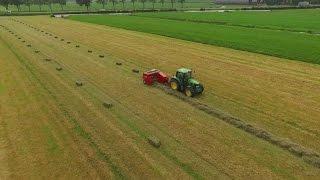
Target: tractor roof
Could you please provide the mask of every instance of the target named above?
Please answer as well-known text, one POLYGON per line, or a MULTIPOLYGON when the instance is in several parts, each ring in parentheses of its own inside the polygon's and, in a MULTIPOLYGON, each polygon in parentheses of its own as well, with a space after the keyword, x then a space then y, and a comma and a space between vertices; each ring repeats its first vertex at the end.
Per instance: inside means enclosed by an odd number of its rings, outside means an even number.
POLYGON ((191 71, 190 69, 184 68, 180 68, 176 71, 183 73, 187 73, 191 71))

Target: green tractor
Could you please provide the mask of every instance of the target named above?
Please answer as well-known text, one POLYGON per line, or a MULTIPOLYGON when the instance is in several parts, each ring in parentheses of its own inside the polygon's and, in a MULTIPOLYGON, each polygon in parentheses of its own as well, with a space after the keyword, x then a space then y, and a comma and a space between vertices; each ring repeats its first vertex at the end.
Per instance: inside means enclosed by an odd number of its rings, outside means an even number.
POLYGON ((192 78, 192 70, 184 68, 179 68, 181 69, 178 69, 175 76, 171 77, 170 81, 170 85, 173 90, 177 90, 181 92, 184 92, 186 96, 191 97, 198 95, 202 93, 204 89, 203 85, 199 83, 199 82, 192 78))

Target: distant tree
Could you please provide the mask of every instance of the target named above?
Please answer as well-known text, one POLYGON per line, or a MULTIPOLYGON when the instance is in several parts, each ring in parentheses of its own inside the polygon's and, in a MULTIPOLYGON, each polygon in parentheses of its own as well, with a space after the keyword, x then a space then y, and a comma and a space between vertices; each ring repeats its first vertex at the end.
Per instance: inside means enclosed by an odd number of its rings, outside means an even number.
MULTIPOLYGON (((185 0, 177 0, 180 2, 181 6, 181 8, 185 8, 184 7, 185 0)), ((249 0, 249 1, 250 1, 251 0, 249 0)))
POLYGON ((165 0, 161 0, 159 1, 162 5, 162 9, 164 6, 165 0))
POLYGON ((34 4, 38 5, 39 9, 39 11, 42 11, 42 5, 44 4, 44 0, 34 0, 34 4))
POLYGON ((153 7, 152 9, 154 10, 155 5, 156 1, 157 0, 151 0, 153 7))
POLYGON ((120 0, 122 4, 122 9, 124 10, 125 1, 127 0, 120 0))
POLYGON ((44 0, 45 4, 47 4, 50 10, 51 13, 52 11, 52 5, 54 2, 54 0, 44 0))
POLYGON ((107 4, 107 0, 97 0, 96 2, 103 5, 103 9, 105 9, 105 5, 107 4))
POLYGON ((175 1, 176 0, 170 0, 171 4, 171 5, 172 10, 175 2, 175 1))
POLYGON ((143 6, 143 11, 145 8, 145 4, 147 0, 139 0, 142 2, 143 6))
POLYGON ((115 5, 117 2, 117 0, 110 0, 112 1, 113 9, 114 11, 115 9, 115 5))
POLYGON ((61 8, 62 12, 64 9, 63 8, 66 4, 66 0, 55 0, 55 3, 59 4, 61 8))
POLYGON ((10 0, 11 3, 9 4, 15 5, 17 8, 19 12, 21 9, 21 5, 24 3, 23 0, 10 0))
POLYGON ((131 0, 131 1, 133 5, 133 9, 135 10, 135 4, 136 0, 131 0))
POLYGON ((90 4, 91 6, 92 0, 76 0, 76 3, 80 5, 80 6, 84 6, 82 5, 86 6, 87 12, 89 9, 90 4))
POLYGON ((31 5, 33 4, 33 0, 24 0, 23 2, 24 6, 25 4, 28 8, 29 13, 31 10, 31 5))
POLYGON ((3 6, 7 11, 11 0, 0 0, 0 5, 3 6))

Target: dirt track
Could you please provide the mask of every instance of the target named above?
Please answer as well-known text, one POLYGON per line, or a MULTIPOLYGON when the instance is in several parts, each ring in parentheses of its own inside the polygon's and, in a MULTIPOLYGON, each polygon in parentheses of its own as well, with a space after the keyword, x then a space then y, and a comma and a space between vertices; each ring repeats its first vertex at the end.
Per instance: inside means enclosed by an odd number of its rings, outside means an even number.
POLYGON ((320 68, 316 66, 231 50, 201 45, 192 43, 100 26, 88 25, 66 20, 43 17, 16 18, 40 30, 35 29, 7 18, 0 18, 1 24, 11 29, 17 37, 2 28, 0 36, 1 55, 1 83, 6 89, 1 95, 1 127, 6 129, 6 135, 0 135, 6 139, 8 160, 0 158, 1 165, 9 162, 8 166, 0 166, 0 173, 18 178, 24 175, 35 177, 39 176, 88 177, 141 177, 148 178, 160 176, 174 178, 193 177, 198 178, 218 177, 222 178, 251 177, 277 178, 282 177, 316 177, 320 172, 289 153, 216 119, 157 89, 143 86, 140 76, 131 72, 134 67, 143 70, 155 67, 171 73, 178 67, 188 65, 196 70, 196 77, 206 85, 206 92, 199 100, 228 112, 277 134, 316 150, 320 149, 317 125, 317 114, 319 116, 318 75, 320 68), (159 149, 155 149, 146 142, 147 135, 155 135, 161 139, 163 146, 159 149), (112 102, 114 107, 106 110, 101 103, 106 100, 112 102), (76 87, 74 82, 80 78, 84 83, 84 87, 76 87), (117 61, 123 62, 122 66, 115 66, 117 61), (63 70, 57 71, 56 66, 61 66, 63 70), (44 61, 49 57, 53 61, 44 61), (42 29, 49 34, 41 33, 42 29), (100 53, 106 57, 100 58, 100 53), (89 48, 93 53, 88 53, 89 48))

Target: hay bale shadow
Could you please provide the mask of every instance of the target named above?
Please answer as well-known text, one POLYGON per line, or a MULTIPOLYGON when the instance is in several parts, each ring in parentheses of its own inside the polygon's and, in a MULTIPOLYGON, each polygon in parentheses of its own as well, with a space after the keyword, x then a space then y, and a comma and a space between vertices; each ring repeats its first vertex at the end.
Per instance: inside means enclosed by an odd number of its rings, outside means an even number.
POLYGON ((116 62, 116 65, 121 66, 123 64, 120 62, 116 62))
POLYGON ((58 71, 61 71, 62 69, 62 67, 56 67, 57 72, 58 71))

